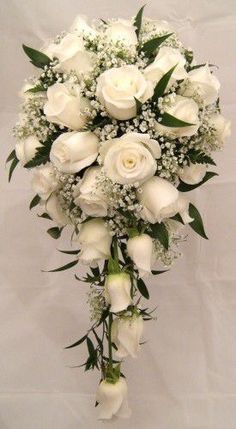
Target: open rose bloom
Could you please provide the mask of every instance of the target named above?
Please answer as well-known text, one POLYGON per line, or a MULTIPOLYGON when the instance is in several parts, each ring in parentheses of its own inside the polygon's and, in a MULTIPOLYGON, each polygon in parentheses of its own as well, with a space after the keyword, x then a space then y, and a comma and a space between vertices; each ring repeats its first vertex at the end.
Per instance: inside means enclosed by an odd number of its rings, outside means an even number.
MULTIPOLYGON (((88 300, 92 326, 69 347, 84 346, 88 353, 84 366, 86 371, 96 368, 100 371, 100 380, 96 396, 99 418, 127 417, 131 414, 127 399, 127 383, 123 373, 122 362, 127 357, 136 359, 144 342, 143 323, 156 317, 144 301, 149 298, 148 278, 166 271, 180 253, 181 244, 191 229, 202 237, 207 238, 202 218, 194 202, 194 190, 215 177, 214 152, 222 148, 230 133, 230 123, 220 110, 219 92, 220 84, 212 66, 206 62, 199 65, 192 50, 184 47, 174 29, 165 21, 145 18, 142 9, 130 20, 120 18, 90 22, 86 16, 76 16, 68 31, 53 39, 38 50, 22 45, 36 70, 20 91, 21 111, 14 132, 17 142, 7 161, 10 165, 9 179, 18 163, 29 171, 33 192, 30 209, 36 208, 40 217, 48 223, 48 235, 58 240, 62 233, 71 248, 62 251, 68 259, 65 265, 51 271, 61 271, 73 268, 76 280, 85 282, 88 288, 88 300)), ((81 322, 78 315, 78 331, 81 322)))

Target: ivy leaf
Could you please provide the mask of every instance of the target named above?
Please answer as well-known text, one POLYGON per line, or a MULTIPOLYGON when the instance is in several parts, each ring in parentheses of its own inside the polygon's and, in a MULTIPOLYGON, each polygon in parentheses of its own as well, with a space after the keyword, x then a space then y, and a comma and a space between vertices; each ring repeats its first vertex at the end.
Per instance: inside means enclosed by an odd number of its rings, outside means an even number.
POLYGON ((134 25, 136 28, 135 33, 136 31, 137 38, 139 38, 140 30, 141 30, 142 22, 143 12, 145 5, 138 11, 138 12, 134 20, 134 25))
POLYGON ((63 228, 55 227, 53 227, 49 229, 48 228, 47 233, 54 239, 58 239, 61 235, 63 228))
POLYGON ((210 156, 199 150, 193 149, 192 149, 188 151, 187 155, 190 160, 192 163, 205 164, 216 165, 216 164, 212 158, 210 156))
POLYGON ((143 51, 147 57, 151 57, 152 55, 163 42, 173 34, 174 33, 170 33, 163 36, 160 36, 152 39, 148 41, 141 47, 141 51, 143 51))
POLYGON ((162 97, 165 92, 170 79, 172 74, 174 71, 177 65, 177 63, 175 66, 171 68, 168 72, 163 75, 163 76, 157 84, 154 90, 154 94, 152 98, 152 101, 157 101, 159 97, 162 97))
POLYGON ((195 125, 196 124, 189 123, 181 120, 177 118, 166 112, 161 116, 161 120, 160 124, 164 126, 171 127, 177 127, 181 128, 183 127, 195 125))
POLYGON ((30 210, 39 204, 41 199, 40 199, 39 195, 35 195, 35 196, 30 203, 29 208, 30 210))
POLYGON ((137 115, 140 115, 142 111, 142 102, 135 97, 134 96, 136 104, 136 109, 137 115))
POLYGON ((196 207, 194 205, 190 203, 189 206, 189 213, 190 217, 194 219, 193 221, 189 223, 190 227, 198 234, 202 237, 206 239, 208 239, 208 238, 205 232, 203 222, 200 214, 196 207))
POLYGON ((151 235, 153 238, 158 239, 165 249, 168 249, 169 245, 169 236, 168 231, 164 223, 162 222, 160 223, 152 224, 151 227, 152 232, 151 235))
POLYGON ((43 69, 45 66, 49 66, 51 60, 48 56, 43 53, 39 51, 29 47, 23 44, 22 46, 25 53, 30 59, 32 64, 37 67, 43 69))
POLYGON ((15 157, 12 161, 11 166, 10 164, 9 173, 8 180, 10 183, 12 176, 12 175, 15 169, 19 162, 19 160, 15 157))
POLYGON ((43 270, 41 271, 46 272, 58 272, 66 270, 71 268, 77 264, 78 264, 78 260, 75 260, 65 265, 55 269, 47 271, 43 270))
POLYGON ((149 293, 147 288, 143 280, 142 279, 138 279, 137 282, 137 287, 142 296, 146 298, 147 299, 149 299, 149 293))
POLYGON ((81 344, 87 339, 87 335, 84 335, 84 336, 74 343, 71 345, 64 348, 67 349, 73 348, 81 344))
POLYGON ((211 179, 212 177, 217 176, 218 176, 218 174, 214 172, 207 172, 201 182, 197 183, 198 184, 190 185, 185 183, 181 181, 180 182, 177 189, 181 192, 187 192, 191 191, 196 188, 202 185, 207 181, 211 179))

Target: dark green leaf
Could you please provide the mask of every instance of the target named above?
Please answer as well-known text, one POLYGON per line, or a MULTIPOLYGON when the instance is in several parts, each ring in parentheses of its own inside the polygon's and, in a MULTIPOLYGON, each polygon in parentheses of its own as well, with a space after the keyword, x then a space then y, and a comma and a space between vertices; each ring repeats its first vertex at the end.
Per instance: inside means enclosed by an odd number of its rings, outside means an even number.
POLYGON ((49 161, 49 156, 50 152, 51 144, 44 144, 44 145, 37 148, 36 153, 33 159, 28 162, 28 163, 23 166, 26 168, 31 168, 44 164, 49 161))
POLYGON ((90 357, 93 357, 95 352, 95 349, 93 343, 89 337, 88 336, 86 340, 87 344, 88 352, 90 357))
POLYGON ((165 225, 161 221, 161 223, 152 224, 151 227, 152 232, 151 236, 156 239, 158 239, 165 249, 168 249, 169 245, 169 236, 168 231, 165 225))
POLYGON ((95 268, 91 267, 90 267, 92 272, 95 277, 99 277, 100 276, 100 272, 99 267, 93 267, 95 268))
POLYGON ((185 183, 181 181, 180 182, 177 189, 181 192, 186 192, 191 191, 196 188, 202 185, 207 181, 211 179, 212 177, 217 176, 218 176, 218 174, 214 172, 207 172, 201 182, 197 183, 198 184, 190 185, 185 183))
POLYGON ((199 150, 193 148, 188 151, 186 155, 192 163, 205 164, 216 165, 214 161, 210 156, 199 150))
POLYGON ((86 340, 87 336, 86 334, 85 336, 84 336, 74 343, 71 345, 64 348, 67 349, 73 348, 81 344, 86 340))
POLYGON ((10 164, 9 173, 8 180, 10 183, 12 176, 12 175, 15 169, 19 162, 20 161, 16 158, 15 157, 12 161, 11 166, 10 164))
MULTIPOLYGON (((194 70, 201 68, 207 65, 205 64, 207 63, 205 63, 201 64, 195 65, 190 68, 191 71, 194 70)), ((213 64, 208 64, 209 67, 214 67, 218 68, 218 66, 213 64)))
POLYGON ((177 214, 171 217, 170 219, 174 220, 183 224, 184 226, 184 223, 179 213, 177 213, 177 214))
POLYGON ((26 54, 30 59, 32 64, 37 67, 40 68, 44 68, 44 66, 49 66, 51 60, 48 56, 41 52, 27 46, 23 44, 23 49, 26 54))
POLYGON ((44 213, 40 215, 38 213, 38 217, 50 220, 52 220, 52 218, 50 217, 48 213, 44 213))
POLYGON ((190 217, 194 219, 193 221, 189 223, 190 227, 198 234, 202 237, 206 239, 208 239, 208 238, 205 232, 203 222, 200 214, 196 207, 194 205, 190 203, 189 206, 189 213, 190 217))
POLYGON ((30 203, 29 209, 31 210, 33 208, 39 204, 41 199, 40 199, 39 195, 35 195, 35 196, 30 203))
POLYGON ((189 126, 195 125, 196 124, 189 123, 181 120, 177 118, 166 112, 161 116, 162 119, 160 123, 161 125, 169 127, 175 127, 179 128, 189 126))
POLYGON ((162 270, 160 271, 152 270, 152 274, 155 275, 159 275, 163 273, 170 271, 168 270, 162 270))
POLYGON ((143 51, 147 57, 150 57, 165 40, 170 37, 173 33, 170 33, 168 34, 154 38, 148 41, 141 47, 141 51, 143 51))
POLYGON ((147 299, 149 299, 149 293, 147 288, 143 280, 142 279, 138 279, 137 282, 137 287, 142 296, 146 298, 147 299))
POLYGON ((46 271, 44 270, 41 271, 45 272, 57 272, 66 270, 71 268, 77 264, 78 264, 78 260, 75 260, 65 265, 55 269, 46 271))
POLYGON ((36 86, 31 88, 26 91, 27 92, 31 93, 35 93, 45 91, 47 90, 41 85, 36 85, 36 86))
POLYGON ((16 155, 15 148, 9 155, 7 159, 6 158, 6 163, 11 162, 9 161, 13 161, 12 160, 17 158, 16 155))
POLYGON ((142 111, 142 102, 135 97, 134 96, 136 104, 136 109, 137 115, 140 115, 142 111))
POLYGON ((59 250, 58 248, 58 251, 62 253, 71 255, 75 255, 79 254, 80 250, 72 250, 66 251, 68 250, 59 250))
POLYGON ((47 232, 52 238, 57 239, 61 236, 61 233, 63 228, 55 227, 53 227, 49 229, 48 228, 47 232))
POLYGON ((163 76, 157 84, 154 90, 154 94, 152 98, 153 101, 157 101, 159 97, 161 97, 163 96, 165 92, 172 74, 175 69, 177 65, 177 64, 173 67, 165 74, 163 76))
POLYGON ((138 12, 136 16, 134 21, 134 25, 136 28, 136 32, 137 38, 139 38, 140 30, 141 30, 142 22, 143 12, 145 5, 138 11, 138 12))

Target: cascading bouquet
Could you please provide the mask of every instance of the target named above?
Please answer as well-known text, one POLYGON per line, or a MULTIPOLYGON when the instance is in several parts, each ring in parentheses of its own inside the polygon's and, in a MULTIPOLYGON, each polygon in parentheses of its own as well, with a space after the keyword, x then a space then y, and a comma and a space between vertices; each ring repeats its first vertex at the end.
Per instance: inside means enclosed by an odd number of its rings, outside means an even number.
POLYGON ((127 384, 121 370, 122 360, 128 356, 136 357, 139 350, 144 321, 153 319, 153 312, 141 304, 141 298, 149 298, 148 289, 143 279, 150 274, 158 275, 166 270, 152 270, 156 262, 167 268, 179 255, 179 245, 186 237, 184 225, 188 225, 203 238, 207 238, 199 211, 185 196, 186 192, 202 185, 217 174, 207 169, 214 164, 211 153, 222 148, 225 139, 230 133, 230 123, 221 115, 218 96, 220 84, 212 72, 212 64, 196 64, 192 50, 185 48, 167 22, 143 18, 143 7, 131 21, 120 19, 96 22, 90 26, 84 16, 78 16, 68 33, 63 33, 39 51, 23 45, 23 49, 33 65, 42 70, 39 75, 28 80, 21 91, 22 103, 19 120, 14 129, 17 145, 7 159, 10 163, 9 180, 18 162, 33 173, 32 187, 36 195, 30 203, 30 209, 39 204, 42 217, 50 220, 57 224, 46 231, 56 240, 66 226, 72 233, 73 249, 61 251, 73 257, 73 261, 53 271, 59 271, 72 268, 79 262, 88 266, 88 273, 85 278, 75 278, 89 284, 88 300, 90 307, 92 325, 85 335, 67 348, 87 344, 88 358, 84 365, 86 370, 97 368, 102 374, 96 397, 100 419, 109 419, 113 416, 129 417, 130 411, 127 400, 127 384))

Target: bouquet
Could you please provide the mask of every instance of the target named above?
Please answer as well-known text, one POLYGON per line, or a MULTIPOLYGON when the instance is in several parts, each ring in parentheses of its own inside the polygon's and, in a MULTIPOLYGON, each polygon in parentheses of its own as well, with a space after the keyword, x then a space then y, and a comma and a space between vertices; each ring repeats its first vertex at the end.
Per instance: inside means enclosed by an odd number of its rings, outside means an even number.
POLYGON ((185 238, 189 227, 202 237, 207 239, 200 213, 187 194, 218 174, 211 169, 216 165, 211 155, 222 147, 230 132, 230 123, 220 114, 219 95, 220 82, 213 73, 215 65, 209 64, 198 64, 191 49, 185 48, 174 31, 167 22, 143 18, 143 7, 131 21, 120 19, 101 20, 90 25, 84 16, 78 15, 68 33, 64 32, 38 50, 23 45, 24 52, 39 71, 36 76, 29 78, 21 90, 21 113, 13 132, 18 142, 6 161, 10 163, 9 181, 18 162, 31 173, 34 195, 29 208, 39 207, 41 217, 54 223, 46 232, 56 240, 66 228, 74 245, 68 250, 62 250, 70 259, 68 264, 51 271, 62 271, 83 263, 87 268, 87 274, 82 279, 76 272, 75 279, 88 283, 88 300, 91 316, 91 326, 83 336, 68 347, 87 346, 88 358, 83 364, 85 371, 99 369, 100 377, 96 398, 100 419, 109 419, 114 416, 127 417, 131 414, 127 399, 127 382, 122 370, 122 362, 127 356, 136 357, 142 343, 143 325, 154 317, 153 311, 141 302, 149 299, 149 291, 145 281, 149 275, 160 276, 180 254, 179 247, 185 238))

